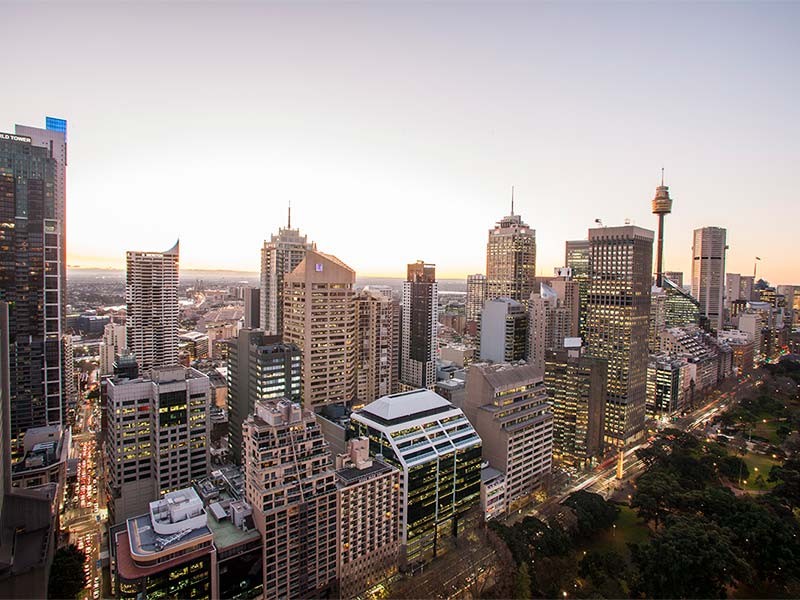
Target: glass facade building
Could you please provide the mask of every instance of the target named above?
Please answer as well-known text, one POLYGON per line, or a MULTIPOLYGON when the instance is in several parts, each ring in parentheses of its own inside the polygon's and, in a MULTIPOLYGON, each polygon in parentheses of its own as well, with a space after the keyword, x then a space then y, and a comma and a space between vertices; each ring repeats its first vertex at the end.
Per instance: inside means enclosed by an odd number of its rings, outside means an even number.
POLYGON ((565 256, 565 266, 571 269, 571 278, 579 283, 579 334, 585 341, 586 327, 586 321, 589 286, 589 240, 566 241, 565 256))
POLYGON ((369 440, 369 452, 401 470, 402 501, 401 564, 408 566, 426 563, 447 549, 450 541, 464 532, 474 515, 479 514, 480 496, 481 439, 462 411, 432 391, 421 389, 383 397, 351 415, 349 436, 354 437, 366 436, 369 440))

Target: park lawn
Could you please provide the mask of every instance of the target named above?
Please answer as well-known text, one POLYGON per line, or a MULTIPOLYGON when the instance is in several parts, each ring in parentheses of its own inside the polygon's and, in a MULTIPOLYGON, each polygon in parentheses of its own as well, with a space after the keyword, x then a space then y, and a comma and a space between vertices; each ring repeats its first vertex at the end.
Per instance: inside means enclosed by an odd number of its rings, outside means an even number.
POLYGON ((774 487, 777 483, 766 481, 772 466, 780 462, 772 458, 771 456, 758 454, 748 453, 743 458, 746 463, 750 473, 749 477, 746 484, 743 483, 741 487, 747 490, 768 490, 774 487), (762 489, 756 483, 757 474, 762 474, 765 480, 765 485, 762 489))
POLYGON ((603 551, 614 550, 627 557, 629 553, 627 543, 638 543, 646 541, 650 535, 650 530, 638 517, 636 512, 628 506, 620 506, 620 511, 615 522, 616 528, 612 527, 610 530, 600 533, 588 542, 585 547, 579 549, 579 554, 591 550, 603 551))
POLYGON ((778 445, 780 444, 780 440, 777 435, 776 431, 779 422, 774 420, 767 420, 766 424, 762 420, 757 422, 756 426, 753 431, 753 434, 760 437, 768 440, 771 444, 778 445))

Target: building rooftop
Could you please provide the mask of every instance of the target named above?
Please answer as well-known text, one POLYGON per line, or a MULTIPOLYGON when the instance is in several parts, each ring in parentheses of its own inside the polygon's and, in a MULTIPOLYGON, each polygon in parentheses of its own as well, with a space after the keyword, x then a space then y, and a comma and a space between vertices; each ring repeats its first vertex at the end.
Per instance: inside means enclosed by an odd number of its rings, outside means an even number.
POLYGON ((518 363, 501 363, 497 364, 479 363, 472 365, 471 368, 480 371, 490 386, 499 390, 515 387, 522 382, 539 381, 543 381, 543 375, 540 369, 531 364, 522 362, 518 363))
POLYGON ((384 396, 362 408, 359 412, 369 417, 376 417, 390 423, 399 420, 411 420, 415 415, 435 414, 431 411, 444 412, 453 408, 453 405, 444 398, 427 389, 418 389, 406 392, 384 396))
POLYGON ((373 458, 371 464, 367 467, 360 469, 353 467, 346 467, 336 470, 336 476, 338 481, 345 486, 348 486, 371 478, 377 475, 390 472, 395 469, 376 458, 373 458))

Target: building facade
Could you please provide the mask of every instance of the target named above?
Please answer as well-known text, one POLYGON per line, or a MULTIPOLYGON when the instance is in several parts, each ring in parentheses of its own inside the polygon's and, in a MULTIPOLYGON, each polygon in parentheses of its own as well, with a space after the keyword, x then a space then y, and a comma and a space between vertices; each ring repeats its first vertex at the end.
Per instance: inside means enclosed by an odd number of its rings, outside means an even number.
POLYGON ((113 373, 113 367, 115 356, 127 348, 127 332, 125 324, 110 323, 104 326, 101 349, 100 352, 100 375, 108 375, 113 373))
POLYGON ((587 355, 606 360, 608 365, 607 398, 604 422, 604 443, 622 447, 644 435, 651 281, 652 273, 653 232, 636 226, 598 228, 589 230, 590 252, 590 284, 587 319, 587 355))
POLYGON ((542 373, 544 373, 546 353, 563 347, 564 339, 572 336, 574 330, 571 318, 574 312, 563 305, 556 291, 547 284, 541 283, 539 292, 532 294, 529 303, 529 362, 533 365, 542 373))
POLYGON ((498 363, 519 361, 528 359, 528 332, 529 316, 524 306, 520 303, 509 298, 498 298, 486 302, 481 315, 480 342, 480 359, 484 361, 490 361, 498 363))
POLYGON ((289 209, 289 216, 286 228, 279 228, 278 235, 272 235, 269 242, 265 241, 261 250, 260 299, 260 311, 259 326, 271 335, 283 335, 284 285, 284 278, 296 268, 305 257, 307 251, 316 249, 315 243, 308 243, 306 235, 301 235, 299 229, 291 228, 291 209, 289 209))
POLYGON ((435 275, 435 265, 418 261, 407 266, 407 278, 403 285, 403 294, 400 368, 401 372, 400 383, 410 388, 432 388, 436 380, 435 374, 438 345, 437 331, 438 323, 438 286, 435 275))
POLYGON ((353 407, 358 408, 392 392, 397 387, 396 376, 399 357, 399 348, 396 344, 395 319, 395 305, 389 297, 376 291, 363 290, 356 297, 357 340, 356 393, 353 407))
POLYGON ((481 274, 473 274, 467 276, 467 293, 465 303, 465 316, 467 332, 471 335, 476 335, 478 326, 482 310, 487 297, 487 280, 485 275, 481 274))
POLYGON ((571 270, 571 278, 578 283, 579 289, 579 315, 578 334, 585 339, 586 321, 589 286, 589 266, 590 248, 588 240, 576 240, 572 241, 567 241, 565 247, 565 266, 571 270))
POLYGON ((128 348, 136 356, 141 372, 176 365, 178 361, 177 349, 178 343, 178 322, 179 242, 165 252, 127 251, 126 293, 127 311, 126 323, 128 348))
POLYGON ((587 356, 581 346, 580 338, 572 338, 562 350, 548 352, 544 380, 554 415, 553 434, 553 454, 555 458, 573 466, 584 467, 598 461, 604 455, 604 421, 607 387, 607 364, 604 360, 587 356))
POLYGON ((510 511, 532 499, 530 495, 548 486, 551 469, 553 444, 553 412, 540 371, 530 365, 498 365, 476 364, 469 367, 464 412, 482 440, 482 456, 490 465, 504 474, 505 503, 510 511))
POLYGON ((535 231, 522 221, 521 215, 514 215, 513 201, 511 215, 505 217, 496 224, 494 228, 489 230, 487 246, 486 262, 487 300, 506 297, 526 305, 531 294, 534 290, 534 281, 536 273, 536 240, 535 231))
POLYGON ((236 339, 229 342, 227 380, 228 430, 228 441, 231 460, 237 464, 242 464, 242 451, 243 445, 242 426, 248 415, 253 413, 255 401, 285 398, 294 402, 301 402, 301 351, 296 345, 282 342, 281 337, 266 335, 263 330, 242 329, 236 339))
POLYGON ((337 575, 337 495, 336 478, 328 448, 313 412, 287 400, 259 400, 244 425, 244 447, 245 497, 252 509, 255 524, 264 539, 263 591, 265 599, 324 597, 331 594, 337 575))
POLYGON ((356 392, 356 352, 357 348, 355 295, 353 289, 356 272, 335 257, 313 250, 308 250, 305 257, 291 273, 285 276, 284 317, 284 342, 295 344, 301 350, 301 394, 303 407, 314 408, 333 403, 351 403, 356 392))
POLYGON ((370 456, 382 455, 384 461, 401 470, 401 566, 407 568, 426 563, 444 552, 456 537, 463 535, 480 509, 481 440, 463 412, 430 390, 419 389, 383 397, 351 414, 350 427, 354 437, 368 437, 370 456))
POLYGON ((716 331, 722 329, 724 288, 725 284, 726 230, 718 227, 706 227, 694 230, 693 241, 692 284, 692 294, 699 302, 701 316, 706 318, 712 328, 716 331))

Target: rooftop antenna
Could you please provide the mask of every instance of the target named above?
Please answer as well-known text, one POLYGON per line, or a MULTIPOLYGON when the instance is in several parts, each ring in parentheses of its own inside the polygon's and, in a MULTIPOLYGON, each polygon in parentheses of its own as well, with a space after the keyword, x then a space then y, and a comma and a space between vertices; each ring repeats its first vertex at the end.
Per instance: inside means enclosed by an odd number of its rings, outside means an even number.
POLYGON ((661 172, 661 185, 663 188, 664 184, 664 167, 662 167, 661 172))
POLYGON ((512 185, 511 204, 511 216, 514 216, 514 186, 512 185))
POLYGON ((287 228, 290 229, 291 229, 291 202, 289 199, 288 208, 288 221, 287 228))

